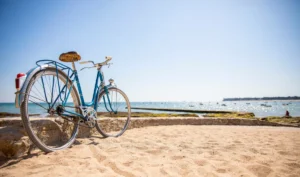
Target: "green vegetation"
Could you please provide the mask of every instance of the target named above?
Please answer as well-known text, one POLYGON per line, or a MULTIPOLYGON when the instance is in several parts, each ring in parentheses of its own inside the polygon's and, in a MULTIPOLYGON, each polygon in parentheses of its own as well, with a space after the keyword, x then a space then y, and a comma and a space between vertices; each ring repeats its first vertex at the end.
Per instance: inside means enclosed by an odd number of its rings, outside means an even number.
MULTIPOLYGON (((165 113, 159 113, 143 112, 131 112, 131 117, 200 117, 196 114, 181 114, 165 113)), ((118 117, 123 117, 127 115, 127 114, 123 112, 119 112, 119 113, 113 116, 118 117)), ((102 113, 98 112, 98 116, 110 116, 112 115, 108 115, 110 114, 106 112, 105 113, 101 112, 102 113)))
MULTIPOLYGON (((300 117, 292 117, 286 118, 288 117, 284 117, 268 116, 270 117, 258 118, 256 119, 258 119, 262 121, 266 121, 275 123, 287 125, 291 125, 300 127, 300 117)), ((204 115, 204 117, 211 118, 221 118, 219 119, 226 118, 256 118, 255 116, 253 113, 240 113, 236 112, 238 113, 230 113, 226 114, 222 113, 208 114, 204 115)))
POLYGON ((288 118, 282 117, 270 116, 268 117, 262 118, 259 120, 265 121, 277 123, 281 124, 285 124, 297 126, 300 126, 300 117, 294 117, 288 118))
POLYGON ((167 113, 154 113, 138 112, 133 112, 132 114, 131 112, 131 117, 200 117, 196 114, 183 114, 167 113))
POLYGON ((20 114, 10 113, 4 112, 0 112, 0 118, 9 117, 20 117, 20 114))
POLYGON ((161 111, 175 112, 179 112, 194 113, 202 113, 200 114, 207 113, 236 113, 232 111, 228 111, 212 110, 198 110, 186 109, 170 108, 147 108, 135 107, 131 107, 132 111, 133 109, 144 110, 161 111))
POLYGON ((255 117, 254 113, 244 112, 237 112, 233 113, 216 113, 208 114, 204 115, 204 117, 213 118, 255 118, 255 117))

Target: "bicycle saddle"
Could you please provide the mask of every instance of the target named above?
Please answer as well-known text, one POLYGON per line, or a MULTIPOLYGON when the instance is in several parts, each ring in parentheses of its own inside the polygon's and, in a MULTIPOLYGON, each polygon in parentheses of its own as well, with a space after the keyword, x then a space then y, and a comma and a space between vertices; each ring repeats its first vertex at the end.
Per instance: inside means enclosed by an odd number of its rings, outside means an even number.
POLYGON ((63 53, 59 56, 59 60, 65 62, 75 62, 80 60, 81 58, 81 57, 78 53, 74 51, 69 51, 71 52, 63 53))

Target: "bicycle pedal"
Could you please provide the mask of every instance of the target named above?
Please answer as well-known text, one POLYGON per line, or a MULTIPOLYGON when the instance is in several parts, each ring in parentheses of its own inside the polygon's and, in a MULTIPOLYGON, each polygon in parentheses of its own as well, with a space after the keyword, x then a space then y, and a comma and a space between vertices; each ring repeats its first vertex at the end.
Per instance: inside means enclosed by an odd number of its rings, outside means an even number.
POLYGON ((79 123, 85 123, 85 121, 84 120, 80 120, 79 123))

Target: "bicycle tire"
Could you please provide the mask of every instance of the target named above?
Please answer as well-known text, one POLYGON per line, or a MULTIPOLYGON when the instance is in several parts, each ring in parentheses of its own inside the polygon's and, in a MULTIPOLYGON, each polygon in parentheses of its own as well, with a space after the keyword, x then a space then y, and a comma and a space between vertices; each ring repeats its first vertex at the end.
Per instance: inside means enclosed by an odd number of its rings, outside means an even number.
MULTIPOLYGON (((104 90, 99 94, 98 98, 97 119, 96 124, 96 128, 101 135, 105 138, 110 137, 117 137, 122 135, 127 129, 130 123, 131 115, 131 109, 129 100, 127 96, 124 92, 119 89, 114 87, 109 87, 108 90, 110 96, 111 102, 113 109, 117 112, 116 114, 111 111, 107 111, 104 104, 103 96, 107 95, 106 94, 104 90), (114 93, 123 97, 120 101, 117 97, 116 102, 115 102, 114 98, 115 98, 113 95, 114 93), (121 103, 124 101, 126 103, 121 103), (124 111, 122 112, 118 112, 119 111, 124 111), (103 112, 100 111, 102 110, 103 112)), ((109 107, 109 104, 105 106, 109 107)))
MULTIPOLYGON (((68 90, 72 84, 72 82, 64 72, 60 70, 56 71, 56 69, 48 67, 36 73, 30 80, 26 89, 25 94, 24 100, 20 107, 21 115, 23 124, 28 136, 33 143, 40 149, 45 152, 51 152, 64 149, 72 145, 75 140, 76 136, 78 132, 78 123, 79 119, 73 119, 73 121, 66 120, 57 115, 54 121, 50 114, 43 118, 45 110, 39 114, 30 114, 30 109, 33 109, 28 107, 30 103, 28 102, 33 100, 33 95, 29 95, 34 92, 33 91, 35 84, 39 83, 40 78, 48 76, 52 76, 55 81, 54 76, 57 77, 57 73, 59 80, 66 84, 68 79, 68 90), (54 132, 60 129, 59 133, 62 133, 63 137, 57 136, 55 137, 59 138, 60 142, 52 143, 53 138, 52 134, 45 134, 46 138, 43 138, 43 133, 46 133, 45 129, 54 132), (61 124, 57 124, 57 120, 64 122, 61 124), (45 124, 45 120, 49 124, 51 121, 51 125, 45 124), (43 126, 42 131, 39 130, 42 128, 38 126, 43 126), (37 122, 39 121, 43 122, 40 124, 37 122), (65 126, 62 130, 59 128, 65 126), (58 129, 50 129, 55 127, 58 129), (67 141, 66 138, 67 136, 69 136, 67 141), (51 144, 49 143, 51 138, 51 144), (69 122, 71 122, 69 127, 69 122), (47 128, 50 126, 51 128, 47 128), (39 117, 33 117, 38 116, 39 117)), ((73 86, 69 97, 72 97, 74 107, 80 105, 79 95, 74 85, 73 86)), ((75 112, 79 112, 75 107, 75 112)), ((41 105, 46 103, 37 103, 41 105)), ((46 92, 45 93, 45 97, 47 97, 46 92)), ((43 86, 44 90, 46 86, 43 86)), ((53 97, 53 92, 51 96, 53 97)), ((57 83, 59 82, 57 79, 57 83)))

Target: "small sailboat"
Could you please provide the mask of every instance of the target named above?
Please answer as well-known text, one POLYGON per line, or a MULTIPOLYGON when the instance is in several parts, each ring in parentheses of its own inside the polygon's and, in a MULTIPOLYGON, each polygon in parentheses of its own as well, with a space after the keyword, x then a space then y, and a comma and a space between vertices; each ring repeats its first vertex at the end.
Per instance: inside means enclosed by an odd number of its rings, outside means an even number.
POLYGON ((261 104, 261 106, 268 107, 273 107, 271 105, 263 104, 261 104))

